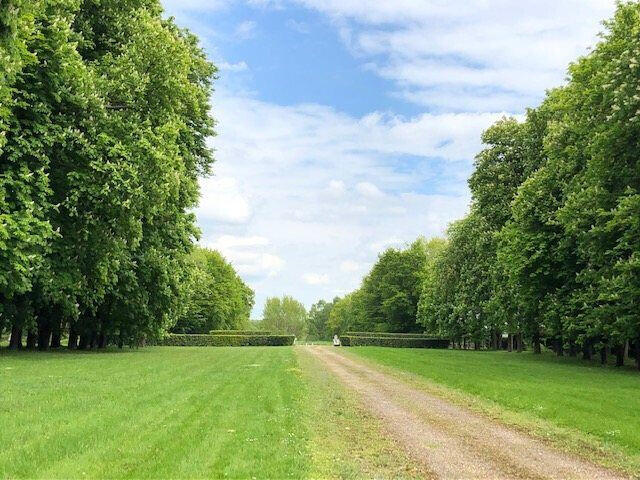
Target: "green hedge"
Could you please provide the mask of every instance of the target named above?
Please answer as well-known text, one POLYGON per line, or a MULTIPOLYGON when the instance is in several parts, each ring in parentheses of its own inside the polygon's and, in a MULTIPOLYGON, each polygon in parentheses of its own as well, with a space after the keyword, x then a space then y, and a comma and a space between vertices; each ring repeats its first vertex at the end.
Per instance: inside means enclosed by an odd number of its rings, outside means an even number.
POLYGON ((349 336, 340 336, 341 345, 346 346, 377 346, 403 348, 424 348, 447 349, 450 343, 448 339, 434 338, 389 337, 377 337, 349 336))
POLYGON ((271 335, 271 331, 255 330, 212 330, 208 333, 211 335, 271 335))
POLYGON ((169 334, 159 341, 157 345, 166 346, 278 346, 293 345, 295 336, 291 335, 218 335, 196 334, 169 334))
POLYGON ((432 338, 434 337, 424 333, 401 333, 373 332, 346 332, 345 335, 353 337, 355 336, 360 337, 380 337, 403 338, 432 338))

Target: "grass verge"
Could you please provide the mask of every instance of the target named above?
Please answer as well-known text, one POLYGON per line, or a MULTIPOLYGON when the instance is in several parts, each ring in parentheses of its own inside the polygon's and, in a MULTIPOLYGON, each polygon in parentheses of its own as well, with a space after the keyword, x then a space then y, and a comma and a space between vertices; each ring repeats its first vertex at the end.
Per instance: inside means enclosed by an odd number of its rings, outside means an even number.
POLYGON ((440 396, 488 415, 495 419, 528 432, 565 450, 585 456, 603 465, 625 471, 636 476, 640 475, 640 418, 637 414, 640 403, 640 375, 631 369, 618 369, 585 364, 573 359, 560 359, 548 354, 537 356, 527 352, 522 353, 439 350, 414 350, 372 347, 345 348, 347 354, 364 359, 392 374, 440 396))

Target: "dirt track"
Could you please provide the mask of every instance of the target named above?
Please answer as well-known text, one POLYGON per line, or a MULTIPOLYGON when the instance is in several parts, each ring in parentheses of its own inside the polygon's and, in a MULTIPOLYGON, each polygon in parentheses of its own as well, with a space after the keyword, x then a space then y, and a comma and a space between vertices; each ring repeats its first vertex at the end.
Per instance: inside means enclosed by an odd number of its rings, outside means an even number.
POLYGON ((435 478, 550 479, 603 479, 626 478, 619 474, 594 465, 585 460, 559 451, 525 434, 496 423, 488 418, 423 391, 358 361, 340 354, 338 349, 330 347, 304 347, 328 367, 347 387, 356 391, 366 408, 381 419, 388 433, 419 463, 435 478))

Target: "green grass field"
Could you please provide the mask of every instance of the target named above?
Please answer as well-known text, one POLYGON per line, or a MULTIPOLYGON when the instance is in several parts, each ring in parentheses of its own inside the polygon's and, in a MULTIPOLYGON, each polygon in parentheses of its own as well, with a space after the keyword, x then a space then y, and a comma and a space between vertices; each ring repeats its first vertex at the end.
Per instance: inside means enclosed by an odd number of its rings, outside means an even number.
POLYGON ((274 478, 392 476, 414 477, 411 465, 380 434, 375 420, 359 409, 355 400, 308 355, 292 347, 192 348, 156 347, 122 352, 0 353, 0 478, 224 478, 274 478))
POLYGON ((515 413, 508 420, 532 429, 539 435, 557 438, 562 445, 576 440, 575 432, 590 445, 597 445, 613 454, 622 456, 612 461, 640 474, 640 373, 630 368, 602 367, 594 363, 585 363, 579 359, 558 358, 551 354, 537 356, 527 352, 519 353, 416 349, 399 349, 376 347, 355 347, 348 349, 350 353, 401 372, 413 373, 415 378, 454 389, 452 393, 463 392, 468 403, 469 397, 480 410, 495 410, 497 406, 500 418, 507 419, 505 412, 515 413))

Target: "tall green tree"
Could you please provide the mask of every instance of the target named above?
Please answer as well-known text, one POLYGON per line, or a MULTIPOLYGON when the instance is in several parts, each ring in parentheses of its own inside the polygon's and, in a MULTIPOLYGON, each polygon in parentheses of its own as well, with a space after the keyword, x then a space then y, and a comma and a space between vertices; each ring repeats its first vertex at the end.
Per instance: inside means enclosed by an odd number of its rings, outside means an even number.
POLYGON ((273 297, 267 298, 263 311, 263 317, 260 324, 260 328, 274 333, 295 335, 298 340, 305 340, 308 331, 307 316, 306 309, 302 303, 290 296, 286 295, 281 298, 277 297, 273 297))
POLYGON ((187 256, 198 233, 192 211, 198 200, 197 176, 209 174, 213 156, 205 141, 213 132, 213 121, 209 113, 209 100, 215 69, 206 59, 194 36, 163 17, 159 0, 39 0, 31 2, 11 0, 0 5, 0 37, 3 67, 0 77, 0 123, 2 130, 0 137, 0 301, 13 325, 12 345, 20 346, 24 329, 28 332, 27 344, 47 348, 50 340, 57 344, 64 326, 70 326, 70 347, 91 345, 104 345, 110 336, 134 344, 173 325, 180 310, 187 256))
POLYGON ((188 283, 188 290, 186 298, 186 307, 171 330, 175 333, 187 333, 191 334, 206 333, 212 330, 248 330, 250 325, 250 314, 254 304, 254 292, 245 284, 232 267, 218 252, 203 248, 197 248, 190 256, 189 264, 191 276, 188 283))
POLYGON ((314 340, 328 340, 332 338, 333 333, 329 323, 331 312, 338 299, 336 297, 331 303, 324 300, 320 300, 316 303, 312 305, 308 313, 308 338, 314 340))

